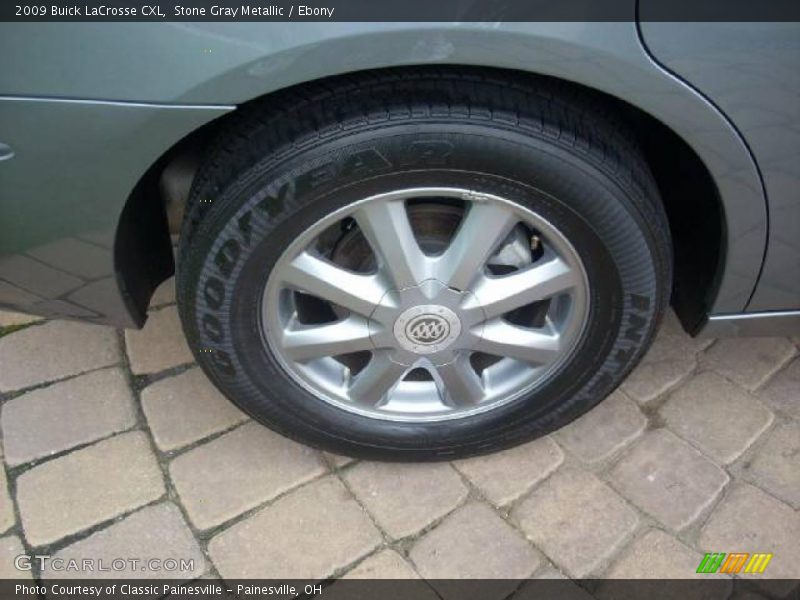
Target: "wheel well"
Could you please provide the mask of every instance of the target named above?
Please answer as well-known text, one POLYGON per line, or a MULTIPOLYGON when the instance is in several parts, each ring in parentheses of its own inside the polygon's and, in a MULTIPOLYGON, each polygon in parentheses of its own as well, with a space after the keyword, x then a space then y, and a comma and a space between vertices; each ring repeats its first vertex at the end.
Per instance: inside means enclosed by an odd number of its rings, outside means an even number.
POLYGON ((637 131, 647 161, 655 178, 668 217, 673 244, 674 276, 671 303, 685 330, 693 334, 702 326, 718 291, 726 247, 726 237, 724 213, 717 188, 709 172, 699 157, 680 137, 654 118, 638 110, 630 117, 640 122, 637 131))
MULTIPOLYGON (((717 292, 725 250, 725 226, 723 210, 714 180, 702 161, 689 145, 663 123, 642 110, 616 97, 582 85, 528 72, 480 67, 481 72, 501 73, 530 81, 557 80, 561 86, 573 87, 591 95, 622 116, 637 138, 656 181, 668 216, 674 250, 674 276, 672 304, 685 329, 691 333, 699 328, 717 292)), ((229 113, 203 126, 178 142, 156 161, 140 180, 128 199, 119 223, 115 245, 115 262, 121 287, 134 317, 140 324, 144 322, 148 302, 157 285, 174 273, 174 262, 169 235, 177 236, 186 199, 207 142, 234 117, 229 113)), ((474 67, 436 65, 439 70, 479 70, 474 67)), ((251 100, 248 104, 285 91, 280 90, 251 100)), ((392 71, 412 70, 420 67, 395 67, 392 71)), ((351 73, 330 78, 353 77, 360 73, 351 73)))

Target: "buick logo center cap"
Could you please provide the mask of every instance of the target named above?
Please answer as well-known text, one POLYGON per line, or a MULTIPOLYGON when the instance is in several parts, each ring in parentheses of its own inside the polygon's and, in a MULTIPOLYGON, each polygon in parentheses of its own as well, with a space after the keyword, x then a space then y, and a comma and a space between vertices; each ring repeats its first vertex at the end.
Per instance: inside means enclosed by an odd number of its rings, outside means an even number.
POLYGON ((398 342, 404 349, 417 354, 430 354, 442 351, 446 348, 459 336, 461 329, 461 322, 455 313, 446 307, 439 305, 419 305, 411 308, 403 312, 395 323, 393 330, 398 342))

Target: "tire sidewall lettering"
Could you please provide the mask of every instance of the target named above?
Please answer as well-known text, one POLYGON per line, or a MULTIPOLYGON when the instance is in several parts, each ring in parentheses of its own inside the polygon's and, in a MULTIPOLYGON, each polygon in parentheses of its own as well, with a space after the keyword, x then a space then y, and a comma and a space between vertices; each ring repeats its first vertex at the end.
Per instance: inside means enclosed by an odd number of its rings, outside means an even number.
MULTIPOLYGON (((199 289, 194 312, 203 348, 208 350, 211 358, 210 364, 219 379, 235 380, 246 377, 232 337, 234 333, 230 316, 240 272, 263 240, 261 232, 268 231, 271 236, 288 236, 291 228, 282 224, 289 218, 314 222, 327 209, 314 204, 319 197, 329 198, 338 191, 363 180, 374 179, 402 170, 427 169, 458 169, 462 163, 464 150, 454 139, 437 139, 433 136, 408 135, 400 145, 384 142, 353 144, 347 152, 331 151, 316 159, 287 161, 272 180, 264 181, 268 169, 242 180, 225 192, 211 209, 210 220, 217 222, 217 239, 200 266, 199 289), (245 196, 245 200, 236 207, 236 200, 245 196)), ((658 306, 655 287, 643 284, 641 275, 615 260, 620 270, 619 322, 608 356, 591 377, 586 379, 575 396, 589 400, 606 395, 618 379, 619 373, 630 369, 641 354, 643 342, 651 332, 653 317, 658 306)), ((265 282, 269 264, 264 266, 265 282)), ((548 184, 546 180, 537 180, 537 184, 548 184)))
MULTIPOLYGON (((237 264, 242 256, 242 248, 250 246, 253 241, 250 236, 256 223, 263 226, 265 222, 274 217, 289 203, 325 185, 342 179, 390 171, 395 167, 395 162, 378 148, 368 146, 360 149, 344 159, 330 159, 322 164, 308 165, 304 171, 276 180, 269 185, 263 198, 252 207, 249 202, 242 211, 232 218, 238 225, 236 234, 225 239, 213 256, 215 275, 208 277, 203 285, 205 292, 199 311, 203 345, 213 356, 223 356, 215 364, 222 368, 221 374, 234 378, 237 374, 235 363, 230 359, 228 330, 225 326, 224 312, 231 290, 230 282, 237 269, 237 264), (208 336, 205 325, 211 320, 218 326, 213 336, 208 336), (215 293, 219 298, 212 297, 209 292, 215 293)), ((413 140, 400 152, 396 162, 406 167, 417 165, 445 165, 454 148, 452 142, 432 140, 413 140)))

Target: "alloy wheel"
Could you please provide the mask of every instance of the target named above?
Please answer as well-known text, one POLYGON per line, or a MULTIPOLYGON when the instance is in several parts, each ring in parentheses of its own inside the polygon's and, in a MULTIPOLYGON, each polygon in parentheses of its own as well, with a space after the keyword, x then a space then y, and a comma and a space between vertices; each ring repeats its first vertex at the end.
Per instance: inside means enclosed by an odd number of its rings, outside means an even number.
POLYGON ((262 298, 261 317, 263 338, 286 372, 299 384, 318 398, 346 410, 374 418, 398 421, 431 421, 461 418, 496 408, 524 395, 546 382, 574 352, 587 321, 590 291, 582 261, 565 236, 540 215, 505 198, 466 189, 433 187, 396 190, 357 201, 316 222, 289 246, 273 267, 262 298))

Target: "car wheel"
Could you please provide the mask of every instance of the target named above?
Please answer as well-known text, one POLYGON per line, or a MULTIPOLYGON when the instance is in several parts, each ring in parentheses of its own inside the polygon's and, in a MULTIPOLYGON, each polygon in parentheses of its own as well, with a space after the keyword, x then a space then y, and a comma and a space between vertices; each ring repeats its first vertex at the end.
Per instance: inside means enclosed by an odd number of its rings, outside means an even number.
POLYGON ((671 285, 671 253, 667 222, 653 179, 624 125, 592 98, 546 80, 524 83, 471 71, 453 72, 422 69, 406 74, 371 74, 294 90, 242 108, 215 143, 194 184, 179 247, 178 298, 184 329, 199 363, 219 389, 248 414, 284 435, 332 452, 386 460, 440 460, 490 452, 536 438, 562 426, 594 406, 618 385, 647 347, 664 310, 671 285))

